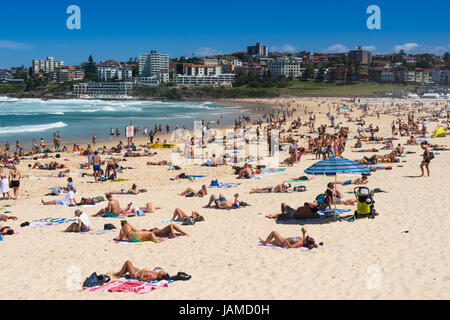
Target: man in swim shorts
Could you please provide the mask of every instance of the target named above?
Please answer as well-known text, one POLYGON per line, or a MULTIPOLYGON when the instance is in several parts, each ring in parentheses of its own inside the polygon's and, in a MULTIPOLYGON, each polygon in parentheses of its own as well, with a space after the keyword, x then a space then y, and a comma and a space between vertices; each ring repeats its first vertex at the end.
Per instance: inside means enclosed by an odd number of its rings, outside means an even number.
POLYGON ((95 217, 99 216, 108 217, 117 217, 121 211, 119 202, 115 199, 114 200, 111 194, 106 194, 106 197, 108 201, 108 205, 106 208, 102 208, 99 212, 94 215, 91 216, 95 217))
POLYGON ((99 155, 98 156, 98 151, 95 151, 92 159, 94 175, 95 182, 99 181, 97 180, 98 178, 101 182, 101 165, 102 161, 99 155))
POLYGON ((215 207, 220 209, 224 209, 239 208, 239 201, 238 201, 236 196, 235 195, 235 200, 234 202, 228 201, 221 193, 218 198, 214 194, 210 196, 209 202, 206 206, 206 207, 210 207, 210 206, 213 202, 215 203, 215 207))

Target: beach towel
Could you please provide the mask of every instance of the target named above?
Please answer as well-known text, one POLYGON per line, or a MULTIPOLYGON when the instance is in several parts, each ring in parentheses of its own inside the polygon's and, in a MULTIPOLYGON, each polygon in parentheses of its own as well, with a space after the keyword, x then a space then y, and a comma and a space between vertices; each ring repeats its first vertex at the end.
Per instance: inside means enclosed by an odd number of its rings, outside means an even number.
POLYGON ((118 182, 130 180, 129 178, 121 178, 123 179, 111 180, 106 180, 111 183, 114 182, 118 182))
POLYGON ((319 214, 323 216, 330 216, 337 215, 341 214, 345 212, 349 212, 352 210, 350 209, 332 209, 331 212, 328 208, 325 210, 321 210, 317 212, 319 214))
POLYGON ((149 281, 143 281, 132 279, 120 278, 122 279, 111 281, 100 286, 92 287, 83 287, 83 291, 84 290, 92 292, 97 291, 120 292, 133 292, 137 294, 144 294, 160 288, 168 287, 168 284, 173 281, 164 281, 166 280, 147 282, 149 281))
POLYGON ((235 187, 241 184, 242 183, 219 183, 216 185, 211 185, 208 187, 213 188, 230 188, 235 187))
POLYGON ((51 223, 58 224, 74 222, 78 221, 78 219, 74 219, 58 218, 53 218, 49 217, 51 218, 46 218, 34 220, 32 220, 32 222, 41 223, 51 223))
POLYGON ((115 230, 109 230, 95 229, 91 229, 91 230, 83 232, 79 232, 79 233, 84 234, 102 234, 109 233, 115 230))
POLYGON ((168 219, 160 221, 163 223, 171 223, 182 224, 183 222, 184 221, 175 220, 168 219))
POLYGON ((109 241, 111 242, 125 244, 136 244, 141 245, 139 244, 144 244, 155 243, 152 241, 145 241, 135 242, 127 240, 120 240, 117 238, 115 238, 109 241))

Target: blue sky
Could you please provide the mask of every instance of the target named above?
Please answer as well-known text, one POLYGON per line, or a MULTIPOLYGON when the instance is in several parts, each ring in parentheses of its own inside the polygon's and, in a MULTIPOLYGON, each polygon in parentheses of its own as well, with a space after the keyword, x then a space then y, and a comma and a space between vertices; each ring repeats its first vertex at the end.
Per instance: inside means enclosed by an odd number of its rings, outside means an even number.
POLYGON ((42 59, 49 55, 68 64, 80 64, 91 54, 96 62, 110 59, 125 60, 154 49, 172 57, 191 56, 193 51, 197 56, 247 50, 246 46, 260 41, 269 46, 269 51, 289 51, 342 52, 354 48, 359 44, 371 49, 375 53, 386 53, 396 51, 402 48, 411 53, 430 52, 441 54, 450 50, 449 0, 405 1, 401 0, 381 1, 351 0, 287 1, 242 1, 230 0, 221 2, 200 0, 194 1, 157 1, 75 0, 41 1, 30 0, 26 1, 1 1, 0 6, 0 68, 22 65, 30 66, 33 58, 42 59), (378 5, 381 10, 381 30, 369 30, 365 24, 369 15, 365 12, 369 5, 378 5), (66 26, 66 21, 69 16, 66 12, 68 5, 78 5, 81 10, 81 30, 69 30, 66 26))

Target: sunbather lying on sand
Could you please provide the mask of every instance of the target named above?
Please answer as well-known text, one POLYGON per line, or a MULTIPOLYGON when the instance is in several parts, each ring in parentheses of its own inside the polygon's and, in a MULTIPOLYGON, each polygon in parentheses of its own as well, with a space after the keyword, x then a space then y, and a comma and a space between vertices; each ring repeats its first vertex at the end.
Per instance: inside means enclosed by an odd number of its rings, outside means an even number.
POLYGON ((8 235, 12 235, 14 234, 14 230, 12 229, 8 226, 1 226, 0 229, 0 235, 3 236, 8 235))
POLYGON ((170 224, 161 229, 157 228, 152 228, 147 231, 153 232, 156 236, 161 237, 163 237, 176 238, 177 236, 175 232, 176 231, 183 234, 183 235, 187 236, 189 235, 185 232, 178 226, 174 224, 170 224))
POLYGON ((174 212, 173 216, 171 220, 175 221, 176 220, 180 221, 184 221, 189 218, 193 218, 197 221, 203 221, 205 220, 203 216, 202 216, 196 211, 192 211, 192 212, 191 216, 188 216, 182 209, 178 208, 176 208, 174 212))
POLYGON ((119 235, 119 240, 128 240, 132 242, 151 241, 158 243, 165 240, 164 238, 160 238, 156 236, 153 232, 149 231, 142 230, 138 230, 127 222, 126 220, 122 220, 121 223, 122 228, 121 229, 119 235))
POLYGON ((306 228, 302 227, 301 232, 302 230, 302 237, 299 236, 283 238, 278 232, 274 231, 271 232, 265 241, 259 238, 260 243, 265 246, 265 245, 270 244, 282 247, 293 248, 305 247, 310 249, 317 248, 317 244, 315 244, 315 240, 307 235, 305 238, 306 232, 306 228))
POLYGON ((177 195, 184 196, 189 193, 193 193, 195 197, 202 197, 208 194, 207 188, 206 185, 202 185, 201 189, 197 192, 195 190, 191 188, 187 188, 186 190, 179 194, 177 195))
POLYGON ((68 167, 63 164, 59 164, 55 161, 51 161, 49 164, 41 163, 38 161, 36 161, 32 167, 31 169, 39 168, 40 169, 47 170, 51 170, 67 168, 68 167))
POLYGON ((235 194, 235 200, 234 202, 230 201, 227 201, 225 197, 221 193, 218 197, 213 194, 210 198, 208 204, 204 207, 210 207, 210 206, 213 202, 215 203, 215 207, 220 209, 224 209, 239 208, 239 201, 237 200, 238 194, 235 194))
POLYGON ((331 211, 332 196, 332 192, 328 189, 325 194, 327 196, 322 200, 316 200, 309 203, 305 202, 303 206, 294 209, 283 202, 281 205, 281 214, 272 214, 266 215, 267 218, 274 219, 280 218, 289 219, 312 219, 321 217, 321 215, 317 213, 320 210, 324 210, 328 207, 331 211))
POLYGON ((5 214, 0 213, 0 221, 6 221, 10 219, 13 220, 17 220, 17 217, 13 216, 8 216, 5 214))
POLYGON ((250 192, 248 193, 279 193, 288 192, 288 191, 291 186, 291 184, 287 182, 284 182, 284 183, 276 185, 271 187, 261 188, 252 188, 250 192))
POLYGON ((131 261, 127 260, 124 264, 122 268, 119 272, 113 274, 114 277, 119 278, 127 274, 133 279, 145 281, 166 280, 170 280, 170 275, 166 272, 160 268, 156 268, 151 271, 144 269, 139 269, 134 266, 131 261))
POLYGON ((111 194, 139 194, 139 189, 137 189, 137 185, 135 184, 133 184, 131 188, 132 189, 130 189, 125 192, 124 193, 123 188, 121 191, 117 191, 109 192, 111 194))
MULTIPOLYGON (((355 179, 352 179, 344 181, 337 181, 336 184, 347 185, 353 184, 358 185, 363 184, 367 184, 368 180, 368 176, 365 174, 362 175, 362 176, 355 179)), ((330 182, 331 184, 335 184, 335 182, 330 182)))

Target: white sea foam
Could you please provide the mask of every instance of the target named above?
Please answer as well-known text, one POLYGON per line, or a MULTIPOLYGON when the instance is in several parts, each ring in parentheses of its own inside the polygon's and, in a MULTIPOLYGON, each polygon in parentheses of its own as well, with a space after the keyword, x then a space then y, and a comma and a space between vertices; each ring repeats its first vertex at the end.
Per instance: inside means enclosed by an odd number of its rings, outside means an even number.
POLYGON ((66 123, 62 122, 57 122, 53 123, 36 125, 29 125, 0 127, 0 135, 2 135, 14 133, 35 132, 40 132, 50 130, 56 128, 60 128, 65 127, 68 125, 66 123))

